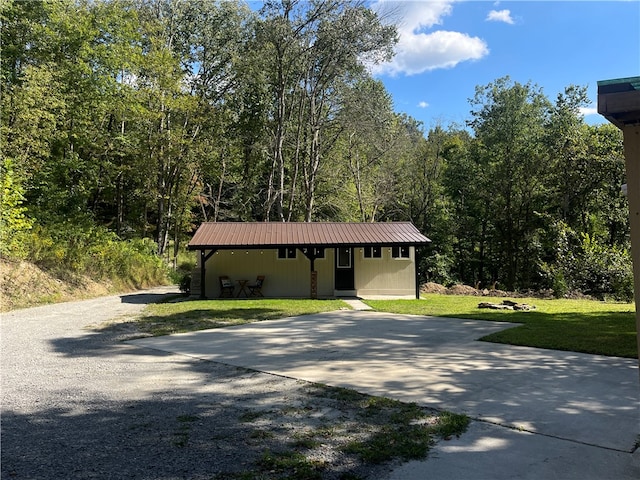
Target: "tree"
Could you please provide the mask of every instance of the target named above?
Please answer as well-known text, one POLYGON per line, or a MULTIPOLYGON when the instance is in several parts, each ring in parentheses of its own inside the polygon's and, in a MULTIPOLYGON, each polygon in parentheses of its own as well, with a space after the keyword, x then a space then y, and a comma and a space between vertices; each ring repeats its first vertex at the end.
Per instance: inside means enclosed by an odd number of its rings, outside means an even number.
POLYGON ((304 217, 308 222, 312 218, 321 162, 329 153, 339 135, 334 120, 340 108, 340 96, 334 94, 341 89, 340 85, 363 72, 365 59, 376 61, 389 57, 395 40, 395 27, 382 25, 374 12, 364 7, 364 2, 315 0, 310 2, 291 1, 267 2, 262 11, 265 20, 260 24, 259 36, 269 47, 270 70, 274 74, 268 79, 273 105, 271 135, 272 139, 271 162, 265 207, 265 217, 269 219, 273 206, 280 221, 291 217, 284 212, 286 188, 293 198, 301 175, 304 192, 304 217), (290 155, 293 161, 287 162, 285 149, 288 142, 291 146, 290 155), (290 165, 290 178, 286 173, 290 165))
POLYGON ((547 113, 550 109, 549 102, 539 89, 530 84, 512 83, 507 76, 483 87, 476 87, 476 94, 471 103, 476 109, 472 111, 472 119, 468 124, 473 128, 478 145, 476 161, 485 172, 483 188, 492 193, 489 210, 495 230, 499 264, 493 267, 501 277, 495 279, 500 281, 511 290, 518 285, 528 285, 535 279, 537 251, 534 236, 537 224, 536 212, 543 207, 546 196, 545 179, 549 171, 549 156, 542 143, 547 113))

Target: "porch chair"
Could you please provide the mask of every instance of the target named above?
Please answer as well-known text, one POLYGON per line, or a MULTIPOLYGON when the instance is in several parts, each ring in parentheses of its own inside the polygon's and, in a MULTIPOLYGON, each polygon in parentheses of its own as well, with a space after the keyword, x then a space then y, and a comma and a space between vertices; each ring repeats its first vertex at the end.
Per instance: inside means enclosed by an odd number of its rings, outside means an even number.
POLYGON ((247 288, 249 289, 249 297, 256 297, 258 296, 263 297, 261 290, 265 279, 265 275, 259 275, 254 283, 247 284, 247 288))
POLYGON ((220 298, 225 297, 233 298, 233 293, 235 288, 233 283, 228 276, 219 276, 220 286, 220 298))

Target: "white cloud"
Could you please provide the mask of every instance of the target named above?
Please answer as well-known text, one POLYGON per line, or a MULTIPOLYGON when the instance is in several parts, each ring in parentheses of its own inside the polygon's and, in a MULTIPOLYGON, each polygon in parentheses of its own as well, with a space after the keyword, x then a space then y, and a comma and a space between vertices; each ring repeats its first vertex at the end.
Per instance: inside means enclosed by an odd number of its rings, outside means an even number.
POLYGON ((421 101, 418 103, 418 107, 422 108, 426 108, 430 106, 429 105, 426 101, 421 101))
POLYGON ((511 16, 510 10, 506 9, 504 10, 491 10, 487 16, 486 21, 492 21, 503 22, 509 24, 514 24, 514 20, 511 16))
POLYGON ((594 115, 598 115, 598 111, 596 107, 580 107, 579 110, 580 114, 584 116, 594 115))
POLYGON ((451 14, 454 0, 419 2, 394 2, 386 0, 380 0, 371 7, 384 19, 391 21, 397 25, 399 37, 395 56, 391 62, 373 67, 371 72, 375 74, 406 75, 413 75, 437 69, 454 67, 461 62, 480 59, 490 52, 484 40, 464 33, 444 30, 428 31, 435 26, 442 24, 444 17, 451 14))

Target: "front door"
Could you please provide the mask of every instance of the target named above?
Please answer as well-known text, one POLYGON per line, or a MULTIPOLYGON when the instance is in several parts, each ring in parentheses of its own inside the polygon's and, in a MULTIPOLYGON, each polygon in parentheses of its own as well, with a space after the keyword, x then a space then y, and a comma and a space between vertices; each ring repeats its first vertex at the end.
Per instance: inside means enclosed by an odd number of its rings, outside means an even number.
POLYGON ((335 271, 335 290, 354 290, 354 278, 353 255, 353 249, 349 247, 341 247, 335 249, 336 266, 335 271))

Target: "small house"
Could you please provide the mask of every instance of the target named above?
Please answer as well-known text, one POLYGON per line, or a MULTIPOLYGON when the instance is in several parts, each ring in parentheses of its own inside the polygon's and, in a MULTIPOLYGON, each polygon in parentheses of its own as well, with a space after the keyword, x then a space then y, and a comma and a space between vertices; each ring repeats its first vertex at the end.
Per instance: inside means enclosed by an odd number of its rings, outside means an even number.
POLYGON ((345 296, 358 296, 362 297, 385 296, 419 298, 419 283, 417 277, 417 248, 431 242, 410 222, 371 223, 293 222, 202 223, 187 247, 191 250, 199 252, 197 265, 192 278, 191 293, 202 298, 218 298, 225 292, 220 279, 224 278, 232 296, 243 296, 252 293, 244 287, 259 276, 265 277, 261 287, 257 293, 266 297, 293 298, 325 298, 345 296))

